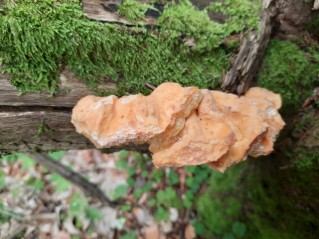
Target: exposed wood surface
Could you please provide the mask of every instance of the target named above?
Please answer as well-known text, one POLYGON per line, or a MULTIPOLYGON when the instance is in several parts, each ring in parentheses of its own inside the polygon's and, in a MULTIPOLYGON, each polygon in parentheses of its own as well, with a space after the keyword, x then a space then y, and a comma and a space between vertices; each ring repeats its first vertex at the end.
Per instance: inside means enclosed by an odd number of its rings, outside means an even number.
POLYGON ((227 73, 223 81, 223 88, 229 92, 236 93, 240 95, 244 93, 249 88, 252 81, 258 72, 270 38, 271 33, 275 23, 274 19, 278 12, 275 4, 275 0, 265 0, 261 15, 260 29, 259 32, 255 31, 249 32, 247 36, 243 41, 240 47, 239 53, 238 53, 231 69, 227 73))
MULTIPOLYGON (((119 14, 118 9, 121 4, 122 4, 123 0, 82 0, 83 11, 89 19, 113 23, 118 23, 128 25, 134 25, 141 24, 149 26, 153 26, 157 25, 157 19, 161 14, 164 8, 165 4, 170 1, 166 1, 166 3, 158 3, 161 1, 157 1, 153 6, 157 10, 151 9, 147 10, 145 14, 145 19, 134 22, 129 21, 119 14)), ((191 0, 192 4, 198 8, 202 10, 215 0, 191 0)), ((228 17, 224 15, 219 13, 208 13, 211 19, 223 22, 228 17)), ((138 0, 141 2, 149 3, 149 0, 138 0)))
MULTIPOLYGON (((8 81, 9 75, 0 75, 0 106, 42 106, 65 107, 73 107, 76 102, 82 97, 89 94, 93 94, 93 91, 88 88, 84 82, 76 78, 72 72, 65 70, 60 76, 60 80, 61 84, 59 92, 55 97, 47 93, 37 93, 21 95, 19 93, 13 85, 8 81)), ((115 86, 106 83, 105 88, 114 88, 115 86)))
MULTIPOLYGON (((8 81, 9 75, 0 74, 0 153, 5 153, 15 151, 47 151, 52 150, 75 149, 93 148, 94 146, 84 137, 76 133, 74 128, 70 121, 72 108, 81 97, 93 93, 85 84, 74 76, 75 75, 67 70, 60 75, 60 92, 54 97, 45 93, 39 93, 20 95, 18 91, 8 81)), ((224 88, 229 91, 241 94, 248 88, 259 69, 266 47, 274 26, 276 16, 288 12, 284 9, 296 9, 289 5, 279 5, 286 1, 264 0, 261 22, 259 31, 250 32, 243 41, 232 68, 226 75, 224 82, 224 88)), ((113 20, 105 17, 105 21, 112 22, 120 22, 118 14, 111 11, 107 11, 102 3, 114 3, 109 1, 95 0, 83 0, 83 8, 90 18, 97 20, 94 16, 103 15, 105 11, 111 13, 113 20)), ((125 147, 127 149, 147 151, 147 145, 139 146, 132 145, 125 147)), ((207 4, 211 1, 205 1, 193 0, 194 6, 196 3, 207 4)), ((114 89, 114 85, 105 83, 105 88, 110 88, 114 89)), ((119 150, 119 148, 112 148, 104 151, 109 152, 119 150)), ((303 22, 305 17, 298 21, 294 17, 295 22, 303 22)), ((311 6, 309 7, 304 9, 311 11, 311 6)), ((298 0, 289 0, 293 2, 298 0)), ((116 4, 120 4, 119 0, 116 4)))
POLYGON ((74 131, 74 127, 70 122, 72 108, 79 99, 84 96, 93 93, 84 83, 75 78, 73 74, 68 71, 64 71, 61 75, 61 88, 59 94, 54 97, 46 93, 37 93, 20 95, 14 86, 8 81, 9 75, 0 75, 0 152, 4 153, 12 151, 18 151, 41 150, 45 151, 72 148, 91 148, 92 146, 84 137, 80 136, 74 131))
POLYGON ((71 116, 71 108, 63 110, 55 110, 54 108, 44 107, 37 109, 35 108, 25 112, 24 109, 18 108, 11 108, 10 110, 2 109, 0 108, 1 112, 0 113, 0 152, 21 151, 29 151, 36 150, 45 151, 65 149, 71 149, 92 148, 93 146, 83 137, 76 133, 73 126, 70 122, 71 116))
MULTIPOLYGON (((75 127, 70 123, 72 109, 78 100, 84 96, 90 94, 94 93, 86 87, 85 83, 78 80, 70 71, 64 71, 61 75, 61 89, 58 95, 54 97, 45 93, 41 93, 27 94, 20 96, 17 90, 8 81, 8 75, 0 75, 0 153, 8 153, 14 151, 26 152, 27 151, 45 151, 69 149, 79 149, 94 148, 94 146, 84 137, 75 132, 75 127)), ((118 151, 122 148, 133 150, 147 151, 147 145, 136 146, 132 145, 127 146, 102 150, 108 152, 118 151)), ((114 85, 106 84, 104 88, 114 88, 114 85)))
MULTIPOLYGON (((287 40, 297 39, 299 43, 301 35, 306 35, 308 38, 308 33, 304 31, 304 26, 319 18, 319 11, 313 11, 311 1, 287 0, 263 0, 263 4, 261 12, 261 18, 258 30, 251 31, 244 37, 240 47, 239 52, 234 61, 231 68, 227 73, 223 81, 222 89, 232 93, 243 94, 250 87, 260 68, 269 40, 274 32, 276 36, 287 40)), ((309 39, 304 40, 309 41, 309 39)))
MULTIPOLYGON (((102 0, 82 0, 83 8, 83 10, 86 14, 89 19, 97 20, 102 21, 114 23, 121 23, 127 25, 134 25, 137 23, 133 23, 129 21, 122 16, 118 13, 117 8, 121 5, 122 1, 120 0, 114 0, 110 1, 102 0)), ((138 23, 141 23, 147 25, 156 25, 157 23, 156 18, 151 16, 147 16, 146 15, 145 20, 138 21, 138 23)))

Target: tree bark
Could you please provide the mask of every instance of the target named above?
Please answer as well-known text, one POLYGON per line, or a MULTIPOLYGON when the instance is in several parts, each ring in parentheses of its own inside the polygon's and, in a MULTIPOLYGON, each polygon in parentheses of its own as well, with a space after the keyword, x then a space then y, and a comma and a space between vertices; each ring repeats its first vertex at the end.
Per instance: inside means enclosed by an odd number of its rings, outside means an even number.
POLYGON ((240 95, 246 92, 250 86, 254 77, 255 77, 258 72, 270 38, 275 22, 274 18, 278 14, 278 10, 275 4, 275 0, 270 0, 264 3, 261 12, 261 18, 260 27, 259 31, 255 30, 248 33, 248 36, 244 39, 242 43, 238 54, 236 58, 230 71, 228 71, 223 81, 222 88, 230 92, 239 94, 240 95))
POLYGON ((76 133, 73 126, 70 122, 72 108, 79 99, 84 96, 93 93, 70 72, 66 71, 61 74, 61 88, 59 94, 54 97, 45 93, 39 93, 20 95, 18 91, 12 86, 8 80, 9 75, 0 75, 0 126, 1 130, 0 135, 0 152, 8 153, 14 151, 18 151, 41 150, 46 151, 50 150, 91 148, 92 146, 87 139, 76 133))
MULTIPOLYGON (((94 148, 93 144, 83 136, 77 133, 71 122, 71 115, 73 107, 79 99, 87 95, 94 94, 93 90, 89 89, 84 82, 76 78, 72 72, 65 70, 60 76, 61 85, 59 92, 56 96, 52 96, 46 93, 36 93, 20 95, 14 86, 8 81, 9 75, 0 75, 0 153, 9 153, 15 151, 23 152, 34 151, 52 151, 72 149, 83 149, 94 148)), ((121 150, 123 148, 130 150, 139 150, 145 152, 147 151, 147 145, 128 145, 124 147, 116 147, 102 150, 105 152, 113 152, 121 150)), ((109 83, 104 86, 104 89, 115 89, 115 85, 109 83)))

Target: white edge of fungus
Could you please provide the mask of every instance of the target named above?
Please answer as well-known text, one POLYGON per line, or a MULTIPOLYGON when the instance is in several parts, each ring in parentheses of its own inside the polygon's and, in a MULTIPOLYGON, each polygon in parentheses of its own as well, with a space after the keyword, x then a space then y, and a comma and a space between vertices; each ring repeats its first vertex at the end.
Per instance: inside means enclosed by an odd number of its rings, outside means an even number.
POLYGON ((142 141, 146 142, 147 141, 156 135, 157 135, 165 131, 157 126, 153 126, 152 129, 147 132, 146 132, 142 130, 137 130, 131 127, 128 127, 122 128, 116 132, 111 135, 105 137, 101 137, 99 133, 96 131, 90 133, 91 138, 95 141, 98 146, 105 148, 120 145, 132 143, 142 141), (143 135, 143 137, 140 136, 143 135))
POLYGON ((119 102, 122 104, 127 104, 134 100, 139 96, 137 95, 128 95, 130 96, 125 96, 119 99, 119 102))
POLYGON ((97 102, 96 103, 95 107, 93 108, 96 110, 98 110, 101 106, 109 104, 113 104, 114 102, 114 97, 116 96, 111 96, 113 95, 106 97, 102 99, 97 102))
POLYGON ((266 112, 268 116, 269 117, 273 117, 277 115, 278 114, 276 109, 272 107, 268 107, 270 108, 267 108, 266 112))

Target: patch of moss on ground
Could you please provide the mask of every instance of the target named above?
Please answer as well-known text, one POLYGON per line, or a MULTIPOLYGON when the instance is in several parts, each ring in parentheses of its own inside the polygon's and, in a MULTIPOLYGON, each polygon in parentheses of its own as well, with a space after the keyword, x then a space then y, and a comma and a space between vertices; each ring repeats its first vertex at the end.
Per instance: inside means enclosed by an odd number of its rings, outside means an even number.
POLYGON ((82 11, 79 1, 53 0, 44 0, 40 2, 35 0, 21 0, 14 3, 7 1, 0 9, 7 13, 0 16, 0 56, 4 72, 12 74, 11 83, 18 88, 21 93, 47 91, 53 94, 57 93, 59 82, 58 77, 66 64, 80 78, 86 80, 89 86, 95 88, 107 78, 111 78, 117 82, 117 92, 111 92, 120 95, 139 92, 147 94, 151 91, 144 84, 150 83, 156 86, 167 81, 177 82, 185 86, 193 85, 204 88, 218 88, 223 70, 228 68, 230 60, 228 56, 230 49, 223 49, 219 30, 212 27, 218 24, 209 20, 206 12, 200 11, 191 6, 186 1, 180 2, 183 12, 176 10, 182 22, 187 15, 190 26, 183 25, 180 30, 184 29, 189 37, 200 35, 200 41, 195 42, 196 47, 188 47, 182 33, 172 30, 173 23, 166 22, 167 11, 174 15, 168 8, 164 11, 160 26, 161 30, 149 29, 138 27, 134 29, 137 33, 132 34, 131 28, 88 20, 82 11), (210 39, 217 39, 212 43, 210 39))
POLYGON ((283 109, 284 113, 292 113, 297 109, 301 107, 303 101, 310 96, 315 86, 318 86, 319 82, 319 51, 313 48, 307 49, 304 51, 294 44, 288 41, 274 40, 270 41, 266 54, 258 79, 258 85, 270 89, 276 93, 280 93, 283 99, 283 109))
POLYGON ((239 185, 245 165, 243 164, 232 167, 225 174, 213 172, 211 177, 208 183, 208 187, 204 194, 201 195, 198 200, 196 206, 198 213, 199 219, 205 228, 204 238, 221 238, 231 233, 233 224, 240 221, 242 211, 244 206, 242 203, 244 194, 239 191, 244 189, 239 185))
POLYGON ((218 173, 213 173, 209 182, 207 190, 199 197, 197 205, 197 210, 200 223, 204 224, 205 229, 203 238, 224 238, 267 239, 271 238, 282 239, 317 238, 319 231, 316 226, 319 222, 316 210, 318 206, 317 198, 319 197, 319 190, 317 186, 319 165, 306 170, 299 168, 290 167, 286 169, 281 169, 278 163, 279 159, 274 157, 266 157, 266 158, 250 161, 235 166, 229 169, 222 175, 218 173), (243 225, 239 231, 234 229, 234 223, 243 225))

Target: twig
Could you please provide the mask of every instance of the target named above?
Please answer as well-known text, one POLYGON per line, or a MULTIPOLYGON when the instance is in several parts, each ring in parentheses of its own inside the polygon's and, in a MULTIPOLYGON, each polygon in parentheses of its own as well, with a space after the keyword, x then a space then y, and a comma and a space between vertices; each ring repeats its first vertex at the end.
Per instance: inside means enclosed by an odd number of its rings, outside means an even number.
POLYGON ((40 164, 44 166, 50 171, 56 173, 57 173, 63 177, 67 180, 79 187, 87 196, 97 198, 104 205, 113 206, 113 207, 117 205, 117 203, 112 202, 101 190, 97 185, 92 183, 88 181, 83 177, 81 175, 62 164, 58 161, 52 159, 48 156, 44 154, 36 153, 28 153, 28 155, 40 164))
POLYGON ((155 86, 149 83, 145 83, 145 86, 152 90, 155 90, 157 88, 155 86))

